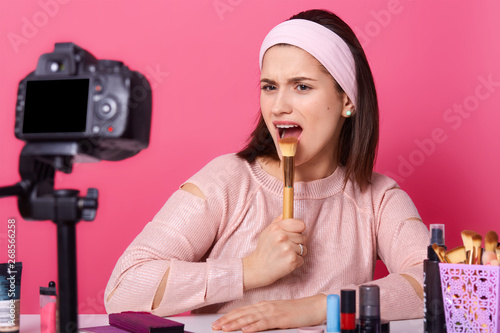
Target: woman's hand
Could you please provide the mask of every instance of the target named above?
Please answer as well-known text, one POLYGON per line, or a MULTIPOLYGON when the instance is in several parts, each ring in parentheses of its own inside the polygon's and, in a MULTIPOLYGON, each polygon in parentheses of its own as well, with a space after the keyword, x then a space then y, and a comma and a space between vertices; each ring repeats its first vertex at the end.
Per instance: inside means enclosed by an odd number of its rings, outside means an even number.
POLYGON ((241 330, 244 332, 254 332, 277 328, 283 329, 318 325, 326 320, 326 295, 320 294, 315 296, 300 299, 292 300, 266 301, 234 310, 220 318, 212 324, 212 330, 222 330, 226 332, 230 331, 241 330))
POLYGON ((243 259, 243 264, 244 286, 245 290, 266 286, 289 274, 304 263, 304 256, 307 252, 305 245, 305 236, 301 234, 305 229, 305 223, 299 220, 293 219, 284 219, 280 216, 265 229, 260 234, 257 246, 253 253, 243 259))

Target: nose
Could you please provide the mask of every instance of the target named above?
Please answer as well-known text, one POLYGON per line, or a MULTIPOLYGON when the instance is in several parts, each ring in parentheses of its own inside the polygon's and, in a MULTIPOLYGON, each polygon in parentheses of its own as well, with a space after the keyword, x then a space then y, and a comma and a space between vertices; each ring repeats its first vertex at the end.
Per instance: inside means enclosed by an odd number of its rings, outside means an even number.
POLYGON ((274 98, 271 110, 274 115, 287 114, 291 113, 293 109, 289 94, 288 93, 285 89, 280 89, 274 96, 274 98))

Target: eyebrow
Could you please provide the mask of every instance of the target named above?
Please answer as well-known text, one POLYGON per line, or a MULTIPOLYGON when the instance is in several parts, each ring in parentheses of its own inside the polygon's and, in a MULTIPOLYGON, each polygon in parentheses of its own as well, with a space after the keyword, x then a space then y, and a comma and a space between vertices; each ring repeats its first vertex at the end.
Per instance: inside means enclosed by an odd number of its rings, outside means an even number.
MULTIPOLYGON (((287 83, 294 83, 302 81, 316 81, 318 80, 307 77, 294 77, 287 80, 287 83)), ((262 83, 276 84, 276 81, 270 79, 264 78, 259 81, 262 83)))

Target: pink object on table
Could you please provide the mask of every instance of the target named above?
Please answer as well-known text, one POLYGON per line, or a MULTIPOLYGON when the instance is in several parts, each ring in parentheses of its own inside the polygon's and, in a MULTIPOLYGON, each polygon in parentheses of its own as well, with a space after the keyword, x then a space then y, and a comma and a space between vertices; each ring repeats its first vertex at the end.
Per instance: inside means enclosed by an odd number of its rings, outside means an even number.
POLYGON ((56 333, 56 303, 54 302, 50 302, 46 304, 40 309, 41 330, 41 333, 56 333))
POLYGON ((184 331, 184 324, 154 315, 147 312, 136 312, 128 311, 126 312, 110 314, 109 317, 109 322, 110 326, 106 326, 92 327, 80 329, 81 332, 100 333, 122 333, 126 332, 139 333, 193 333, 191 332, 184 331))
POLYGON ((130 312, 125 312, 109 314, 109 324, 115 327, 136 333, 150 333, 173 332, 184 333, 184 324, 157 316, 147 312, 130 312))
POLYGON ((96 327, 91 327, 87 328, 79 329, 80 332, 91 333, 129 333, 129 331, 117 328, 113 326, 100 326, 96 327))

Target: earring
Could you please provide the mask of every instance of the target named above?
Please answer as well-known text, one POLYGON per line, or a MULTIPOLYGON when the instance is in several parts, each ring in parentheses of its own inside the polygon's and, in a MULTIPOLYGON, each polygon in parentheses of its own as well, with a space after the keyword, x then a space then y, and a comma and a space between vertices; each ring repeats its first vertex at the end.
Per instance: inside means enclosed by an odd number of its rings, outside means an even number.
POLYGON ((351 109, 350 111, 349 109, 346 113, 346 114, 348 117, 352 115, 351 109))

